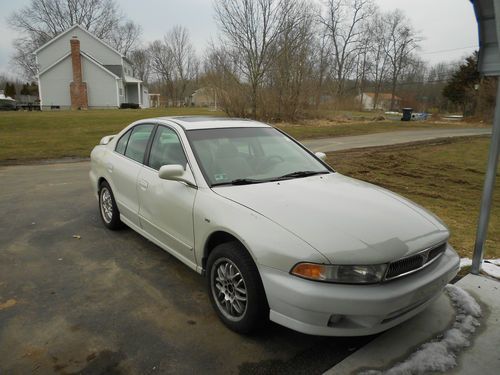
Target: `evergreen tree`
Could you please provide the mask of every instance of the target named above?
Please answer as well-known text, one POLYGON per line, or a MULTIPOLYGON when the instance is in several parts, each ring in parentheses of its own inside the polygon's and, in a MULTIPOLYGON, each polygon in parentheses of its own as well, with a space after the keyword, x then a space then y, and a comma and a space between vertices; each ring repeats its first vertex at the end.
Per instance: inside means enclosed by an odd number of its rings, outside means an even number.
POLYGON ((20 92, 21 95, 30 95, 30 92, 29 87, 27 82, 25 85, 24 83, 20 92))
POLYGON ((460 65, 456 72, 452 76, 448 83, 444 88, 442 94, 453 103, 460 106, 462 108, 464 116, 474 114, 476 105, 477 95, 476 89, 481 79, 480 74, 477 69, 478 58, 478 54, 476 51, 474 54, 466 58, 465 63, 460 65))
POLYGON ((4 95, 9 97, 13 98, 16 96, 16 92, 15 85, 8 82, 7 82, 5 86, 4 93, 4 95))

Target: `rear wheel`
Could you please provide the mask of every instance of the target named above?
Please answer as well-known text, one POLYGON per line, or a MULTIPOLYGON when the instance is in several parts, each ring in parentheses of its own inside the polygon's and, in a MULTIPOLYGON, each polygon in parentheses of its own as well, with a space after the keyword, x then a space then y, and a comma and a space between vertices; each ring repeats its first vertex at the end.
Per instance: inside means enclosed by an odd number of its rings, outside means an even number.
POLYGON ((207 277, 209 296, 214 308, 222 322, 231 329, 240 333, 251 333, 267 322, 269 309, 258 270, 249 254, 239 242, 229 242, 216 246, 209 256, 207 264, 207 277))
POLYGON ((120 214, 115 201, 114 196, 111 189, 109 185, 105 180, 100 184, 99 191, 99 206, 100 216, 105 226, 111 230, 115 230, 121 228, 123 224, 120 219, 120 214))

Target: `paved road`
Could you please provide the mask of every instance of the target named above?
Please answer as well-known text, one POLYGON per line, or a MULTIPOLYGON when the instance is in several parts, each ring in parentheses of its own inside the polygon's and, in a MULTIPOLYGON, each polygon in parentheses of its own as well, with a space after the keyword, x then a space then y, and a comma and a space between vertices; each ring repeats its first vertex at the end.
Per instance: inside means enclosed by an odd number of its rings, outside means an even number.
POLYGON ((272 324, 264 331, 252 337, 240 336, 226 329, 219 321, 211 307, 205 289, 204 279, 174 258, 131 230, 111 231, 105 229, 98 218, 97 203, 91 191, 88 176, 89 162, 59 164, 0 167, 0 296, 0 374, 56 373, 77 374, 240 373, 314 374, 323 372, 367 342, 370 338, 327 338, 306 336, 272 324))
POLYGON ((337 151, 355 148, 361 148, 400 144, 404 143, 429 140, 454 137, 484 135, 491 135, 491 129, 479 128, 460 128, 456 129, 405 130, 364 135, 308 140, 301 142, 315 152, 328 152, 337 151))

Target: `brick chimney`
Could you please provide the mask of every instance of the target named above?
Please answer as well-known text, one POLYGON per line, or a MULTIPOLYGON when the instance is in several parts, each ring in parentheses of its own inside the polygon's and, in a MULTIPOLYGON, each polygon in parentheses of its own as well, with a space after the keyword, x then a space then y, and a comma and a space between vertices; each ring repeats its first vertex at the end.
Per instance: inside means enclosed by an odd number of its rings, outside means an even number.
POLYGON ((80 42, 76 36, 74 35, 70 41, 71 49, 71 56, 73 76, 73 80, 70 85, 71 109, 88 109, 87 87, 85 82, 82 81, 82 70, 81 63, 80 46, 80 42))

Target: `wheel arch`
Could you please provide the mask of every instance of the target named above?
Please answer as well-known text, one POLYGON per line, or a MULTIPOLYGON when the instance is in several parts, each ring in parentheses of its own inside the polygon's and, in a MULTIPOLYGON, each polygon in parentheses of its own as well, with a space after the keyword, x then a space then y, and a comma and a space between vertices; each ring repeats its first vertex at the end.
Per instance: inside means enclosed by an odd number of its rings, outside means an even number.
POLYGON ((107 182, 109 185, 109 183, 105 177, 102 176, 98 178, 97 183, 97 188, 99 189, 101 185, 103 182, 107 182))
POLYGON ((218 229, 210 234, 205 242, 203 249, 202 266, 202 274, 204 274, 206 270, 206 264, 209 256, 212 250, 217 246, 223 243, 232 242, 238 242, 246 250, 253 260, 256 265, 255 259, 253 255, 246 245, 244 241, 228 231, 222 229, 218 229))

